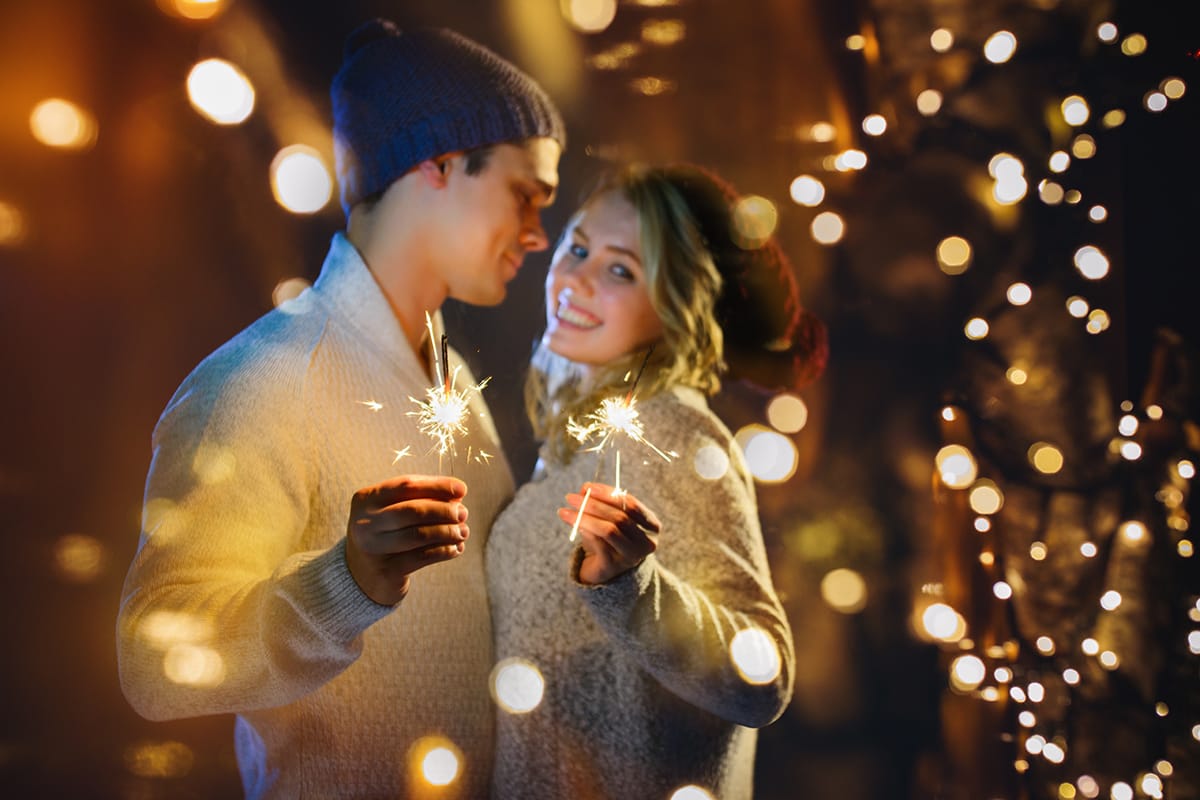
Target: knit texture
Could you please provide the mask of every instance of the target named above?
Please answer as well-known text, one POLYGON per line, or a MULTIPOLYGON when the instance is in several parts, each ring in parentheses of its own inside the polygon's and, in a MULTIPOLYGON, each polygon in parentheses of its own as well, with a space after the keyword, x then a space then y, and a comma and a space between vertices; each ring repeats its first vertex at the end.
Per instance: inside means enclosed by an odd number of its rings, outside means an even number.
POLYGON ((335 157, 343 210, 348 216, 352 207, 364 198, 384 190, 420 162, 443 154, 536 137, 552 137, 565 149, 565 128, 556 106, 533 79, 497 54, 460 34, 446 29, 418 29, 402 32, 387 20, 372 20, 348 36, 343 63, 332 84, 335 157))
POLYGON ((637 443, 621 440, 621 485, 655 511, 663 522, 658 549, 637 568, 604 585, 590 588, 577 582, 579 549, 555 511, 589 479, 612 483, 615 463, 612 455, 580 454, 567 466, 546 461, 533 481, 523 487, 494 524, 487 548, 488 589, 493 609, 497 659, 516 657, 533 662, 545 677, 544 699, 531 713, 498 715, 494 798, 606 798, 663 800, 683 785, 694 784, 723 800, 751 798, 756 729, 778 718, 791 698, 794 658, 791 630, 772 584, 762 539, 752 481, 729 433, 694 389, 679 389, 648 399, 639 406, 649 440, 680 455, 669 464, 637 443), (730 643, 737 632, 752 626, 766 632, 778 648, 782 668, 776 680, 755 687, 741 678, 730 660, 730 643), (729 468, 710 481, 697 473, 727 461, 729 468))
POLYGON ((411 797, 419 766, 410 760, 410 749, 422 736, 443 735, 464 753, 458 782, 467 798, 486 795, 493 748, 493 707, 486 687, 493 647, 481 557, 492 519, 514 489, 483 400, 473 399, 468 434, 459 445, 495 454, 488 465, 454 459, 454 474, 468 483, 471 538, 462 557, 415 572, 408 596, 395 608, 379 606, 361 592, 345 564, 344 539, 352 492, 403 473, 450 473, 451 464, 430 453, 432 442, 416 428, 410 396, 421 398, 429 382, 379 287, 352 245, 338 234, 314 287, 261 318, 201 363, 173 396, 155 429, 140 545, 126 581, 118 624, 119 675, 127 698, 142 715, 157 720, 231 712, 238 714, 236 746, 247 797, 411 797))

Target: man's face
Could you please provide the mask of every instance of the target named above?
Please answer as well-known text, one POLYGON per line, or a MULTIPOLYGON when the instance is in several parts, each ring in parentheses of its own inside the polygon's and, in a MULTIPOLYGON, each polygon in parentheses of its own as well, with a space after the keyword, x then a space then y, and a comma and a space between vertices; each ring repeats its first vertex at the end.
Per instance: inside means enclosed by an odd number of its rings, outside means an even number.
POLYGON ((448 161, 445 194, 442 198, 445 225, 442 229, 443 252, 438 262, 451 297, 469 304, 485 306, 498 305, 505 297, 507 283, 515 277, 526 253, 547 249, 548 241, 540 220, 540 211, 552 202, 558 182, 557 168, 561 150, 557 142, 548 138, 536 138, 515 144, 501 144, 494 147, 482 170, 473 176, 466 173, 466 156, 456 154, 448 161))

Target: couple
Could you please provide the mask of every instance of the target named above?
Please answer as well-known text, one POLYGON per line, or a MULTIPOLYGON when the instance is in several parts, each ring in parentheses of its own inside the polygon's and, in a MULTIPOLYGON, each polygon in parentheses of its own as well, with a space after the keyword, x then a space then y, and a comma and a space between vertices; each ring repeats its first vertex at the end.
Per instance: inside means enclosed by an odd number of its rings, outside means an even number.
MULTIPOLYGON (((476 392, 452 477, 446 477, 411 411, 435 375, 440 306, 447 297, 482 306, 499 304, 525 253, 549 247, 538 215, 554 196, 564 127, 554 105, 528 76, 483 47, 449 31, 409 31, 375 20, 351 34, 332 92, 338 177, 348 228, 336 236, 313 288, 254 323, 202 362, 172 397, 155 430, 140 544, 126 582, 117 629, 122 688, 136 709, 151 720, 234 712, 236 751, 247 797, 403 797, 427 793, 419 761, 435 745, 457 756, 440 797, 667 797, 687 784, 721 798, 751 796, 755 731, 780 715, 792 694, 792 636, 768 573, 752 483, 728 432, 706 406, 726 357, 741 349, 785 364, 781 385, 819 369, 823 351, 804 361, 780 345, 802 317, 787 264, 774 246, 743 252, 731 238, 729 187, 698 167, 628 168, 605 180, 569 221, 546 279, 547 329, 532 363, 527 391, 532 422, 544 442, 534 478, 517 492, 483 401, 476 392), (594 453, 567 433, 567 419, 584 420, 603 399, 628 393, 630 372, 644 366, 636 391, 648 438, 677 457, 669 461, 626 441, 618 488, 601 482, 613 475, 613 453, 594 453), (528 714, 499 710, 491 695, 494 666, 511 657, 533 664, 544 680, 543 700, 528 714), (746 630, 776 669, 745 677, 729 655, 734 638, 746 630), (496 455, 486 464, 462 455, 482 450, 496 455), (728 468, 696 474, 698 460, 728 468)), ((463 363, 451 350, 449 371, 463 363)))

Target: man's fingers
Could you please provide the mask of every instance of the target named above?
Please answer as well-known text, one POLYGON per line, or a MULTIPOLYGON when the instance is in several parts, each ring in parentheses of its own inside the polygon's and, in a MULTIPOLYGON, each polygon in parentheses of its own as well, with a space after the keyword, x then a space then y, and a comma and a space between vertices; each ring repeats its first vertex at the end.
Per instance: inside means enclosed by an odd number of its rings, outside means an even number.
POLYGON ((424 499, 418 499, 401 502, 376 509, 365 509, 357 516, 356 525, 365 532, 372 534, 387 534, 415 527, 465 523, 468 516, 467 508, 457 501, 447 502, 424 499))
POLYGON ((360 498, 373 508, 377 509, 411 500, 419 500, 423 499, 447 502, 454 500, 461 500, 467 494, 467 485, 459 479, 445 476, 425 475, 401 475, 360 490, 356 494, 356 498, 360 498))
POLYGON ((452 546, 465 542, 470 536, 469 526, 465 524, 443 524, 439 525, 411 526, 398 530, 371 533, 357 536, 359 546, 366 552, 376 555, 401 555, 415 552, 432 547, 448 545, 452 546))

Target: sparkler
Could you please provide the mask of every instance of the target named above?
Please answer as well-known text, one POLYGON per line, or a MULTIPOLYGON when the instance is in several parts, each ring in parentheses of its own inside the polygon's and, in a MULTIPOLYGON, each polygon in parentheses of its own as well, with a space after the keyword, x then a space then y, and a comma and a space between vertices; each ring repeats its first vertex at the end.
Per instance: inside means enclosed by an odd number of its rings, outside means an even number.
MULTIPOLYGON (((623 397, 617 396, 603 399, 597 410, 586 415, 581 423, 570 417, 567 422, 567 433, 582 444, 598 436, 598 442, 582 451, 600 453, 622 435, 646 447, 668 462, 678 455, 675 451, 664 451, 646 438, 644 424, 639 418, 635 390, 653 350, 653 345, 648 351, 629 390, 623 397)), ((620 485, 620 449, 615 449, 615 466, 614 497, 626 494, 620 485)), ((578 532, 579 524, 591 494, 590 489, 585 492, 577 517, 569 539, 573 542, 578 532)))
MULTIPOLYGON (((434 440, 433 450, 441 457, 448 454, 453 458, 455 451, 455 438, 467 432, 466 421, 469 410, 469 392, 481 392, 491 378, 485 379, 479 383, 463 389, 456 388, 456 381, 461 365, 448 372, 448 338, 442 334, 439 351, 435 351, 433 360, 436 382, 426 392, 426 399, 422 401, 410 396, 410 400, 418 406, 418 410, 408 412, 409 416, 417 417, 419 430, 434 440)), ((426 323, 430 336, 430 341, 434 342, 434 333, 431 319, 426 312, 426 323)), ((490 459, 490 455, 481 450, 476 460, 490 459)))

